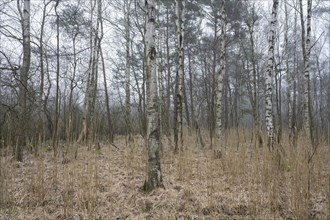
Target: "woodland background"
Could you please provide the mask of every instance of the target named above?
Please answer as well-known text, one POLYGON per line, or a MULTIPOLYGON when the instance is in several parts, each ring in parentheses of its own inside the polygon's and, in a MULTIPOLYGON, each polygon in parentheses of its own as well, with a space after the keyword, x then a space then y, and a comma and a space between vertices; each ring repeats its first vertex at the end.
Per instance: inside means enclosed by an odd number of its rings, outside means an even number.
POLYGON ((219 0, 190 1, 88 0, 65 1, 29 0, 3 0, 0 4, 0 165, 0 219, 250 219, 328 219, 330 215, 330 163, 330 1, 322 0, 251 1, 219 0), (161 183, 148 189, 151 162, 150 157, 152 148, 161 156, 153 158, 162 176, 161 183), (151 144, 152 126, 157 130, 156 145, 151 144), (151 112, 155 112, 156 123, 150 123, 151 112), (156 56, 152 57, 148 47, 155 48, 156 56), (154 66, 148 65, 154 57, 154 66), (156 7, 149 11, 148 4, 156 7), (151 33, 149 27, 155 27, 151 33))

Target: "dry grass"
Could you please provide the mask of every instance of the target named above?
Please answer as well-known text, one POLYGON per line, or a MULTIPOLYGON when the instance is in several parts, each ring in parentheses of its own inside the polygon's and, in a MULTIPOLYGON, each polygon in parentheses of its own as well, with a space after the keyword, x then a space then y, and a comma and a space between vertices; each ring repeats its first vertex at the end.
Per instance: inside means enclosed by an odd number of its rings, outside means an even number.
POLYGON ((186 150, 178 155, 173 155, 171 145, 167 139, 163 140, 162 167, 165 189, 157 189, 149 194, 139 191, 145 179, 145 154, 144 141, 137 136, 131 146, 126 147, 124 137, 116 140, 117 149, 108 145, 101 146, 101 150, 87 151, 87 147, 80 147, 77 161, 70 154, 65 161, 61 157, 54 159, 51 152, 41 151, 40 157, 36 158, 29 154, 25 154, 25 163, 16 163, 3 148, 0 164, 0 219, 189 219, 330 219, 329 146, 320 144, 312 162, 308 165, 305 147, 301 142, 296 150, 284 144, 279 165, 279 157, 265 149, 255 149, 246 141, 248 134, 244 135, 242 130, 240 137, 240 144, 237 150, 237 139, 235 132, 227 134, 226 143, 227 149, 221 159, 215 159, 210 149, 201 149, 197 147, 193 136, 185 138, 186 150), (310 189, 307 188, 310 180, 310 189))

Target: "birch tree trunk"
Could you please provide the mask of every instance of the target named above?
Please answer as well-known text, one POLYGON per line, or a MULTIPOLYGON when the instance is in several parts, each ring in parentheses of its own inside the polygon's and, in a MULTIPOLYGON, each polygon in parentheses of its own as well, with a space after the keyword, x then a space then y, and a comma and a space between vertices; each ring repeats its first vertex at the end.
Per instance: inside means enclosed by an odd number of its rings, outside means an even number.
MULTIPOLYGON (((281 73, 275 64, 275 70, 274 68, 275 75, 274 73, 275 81, 275 88, 276 106, 276 120, 277 118, 276 128, 273 129, 276 130, 276 138, 277 144, 280 144, 282 139, 282 112, 281 114, 282 104, 282 85, 281 87, 282 77, 281 73)), ((278 56, 279 57, 280 57, 279 53, 278 56)), ((276 50, 279 51, 279 50, 280 49, 276 50)))
POLYGON ((291 96, 292 90, 292 83, 293 79, 292 74, 289 68, 289 52, 288 45, 289 47, 288 36, 288 28, 289 30, 288 23, 288 19, 289 19, 288 15, 287 6, 287 2, 284 2, 285 12, 285 34, 284 38, 285 48, 285 61, 286 77, 288 85, 287 93, 288 113, 288 120, 289 138, 290 144, 293 145, 293 118, 292 99, 292 94, 291 96))
MULTIPOLYGON (((328 81, 327 98, 327 111, 326 111, 329 116, 330 114, 330 77, 328 77, 328 81)), ((330 145, 330 117, 328 117, 327 128, 328 133, 327 138, 327 144, 330 145)), ((330 36, 330 26, 329 24, 328 35, 330 36)), ((329 46, 328 44, 329 47, 327 48, 330 48, 330 37, 328 39, 329 46)), ((328 65, 329 69, 330 67, 330 58, 328 61, 329 64, 328 65)), ((327 57, 330 57, 330 50, 328 50, 328 54, 329 56, 327 57)))
POLYGON ((301 18, 302 38, 302 43, 304 62, 304 94, 303 117, 304 119, 303 124, 305 136, 308 138, 308 144, 312 144, 313 146, 313 137, 311 129, 312 128, 311 123, 311 116, 310 93, 310 62, 311 40, 311 12, 312 0, 308 0, 307 3, 307 23, 306 40, 305 37, 305 31, 303 13, 302 0, 300 0, 300 14, 301 18))
POLYGON ((19 0, 17 3, 20 14, 22 20, 21 24, 22 26, 23 48, 23 62, 20 71, 20 78, 18 100, 19 107, 20 129, 20 136, 15 153, 15 157, 17 161, 23 161, 23 148, 26 144, 27 132, 28 114, 27 105, 28 81, 29 72, 30 66, 31 55, 30 34, 30 0, 24 0, 24 7, 22 12, 19 4, 19 0))
POLYGON ((176 6, 175 10, 176 14, 176 23, 177 45, 177 62, 176 85, 176 91, 175 100, 176 104, 175 115, 176 115, 175 120, 174 143, 175 141, 175 151, 177 154, 178 150, 183 150, 183 136, 182 123, 182 119, 183 105, 182 107, 183 99, 183 68, 184 38, 184 18, 185 0, 175 0, 176 6))
POLYGON ((224 147, 223 142, 223 134, 222 113, 222 108, 223 86, 223 78, 225 71, 225 61, 226 39, 226 19, 225 4, 226 0, 222 0, 220 8, 221 12, 220 11, 221 33, 221 40, 220 61, 220 67, 217 78, 216 102, 216 122, 215 133, 216 137, 215 142, 216 150, 219 150, 218 156, 221 156, 221 152, 223 147, 224 147))
POLYGON ((145 191, 150 191, 156 188, 160 187, 164 187, 163 184, 160 160, 160 146, 159 127, 158 118, 159 114, 158 110, 159 110, 158 106, 159 104, 157 88, 157 81, 156 54, 157 56, 155 39, 156 17, 156 7, 155 0, 145 0, 146 22, 146 30, 145 37, 146 57, 147 55, 146 64, 147 86, 147 144, 148 159, 147 162, 147 177, 144 184, 143 189, 145 191))
POLYGON ((40 58, 39 56, 40 66, 40 87, 39 91, 40 107, 42 110, 42 105, 44 90, 44 79, 45 75, 44 58, 44 39, 43 41, 44 35, 44 31, 46 16, 46 12, 48 4, 52 3, 49 0, 46 4, 45 0, 43 1, 44 5, 42 13, 42 18, 40 30, 39 43, 40 43, 39 50, 40 58))
POLYGON ((126 129, 126 135, 127 133, 126 141, 126 145, 130 145, 132 138, 131 117, 130 95, 130 86, 131 82, 130 78, 131 74, 131 49, 130 51, 131 43, 131 36, 130 31, 131 25, 130 14, 131 0, 125 0, 124 3, 125 24, 125 39, 126 59, 125 76, 126 80, 125 85, 125 92, 126 96, 125 103, 125 109, 126 129))
MULTIPOLYGON (((297 36, 294 36, 294 50, 293 65, 294 69, 292 75, 293 85, 292 92, 293 90, 292 99, 292 143, 295 148, 297 145, 297 137, 298 139, 297 130, 297 85, 297 80, 296 80, 298 76, 297 57, 297 36)), ((298 32, 297 31, 297 11, 295 11, 294 14, 294 33, 298 32)))
POLYGON ((56 52, 56 86, 55 105, 55 121, 54 125, 53 142, 52 144, 54 152, 54 157, 58 156, 57 155, 58 141, 58 137, 59 117, 59 80, 60 70, 59 47, 59 15, 57 9, 59 4, 59 0, 57 0, 56 3, 55 7, 56 19, 56 47, 57 45, 56 52))
MULTIPOLYGON (((164 116, 166 126, 165 133, 169 138, 171 134, 171 122, 170 118, 171 114, 170 115, 171 103, 171 78, 170 51, 170 41, 169 43, 170 36, 169 29, 169 25, 167 25, 166 28, 166 37, 165 41, 166 49, 166 76, 167 74, 166 83, 166 113, 165 118, 164 116)), ((169 23, 169 7, 167 4, 166 9, 166 23, 169 23)))
POLYGON ((272 15, 269 34, 268 41, 268 61, 267 68, 265 76, 266 90, 265 99, 266 103, 265 108, 265 117, 268 139, 268 145, 269 149, 273 149, 274 147, 274 134, 273 117, 273 113, 272 96, 273 90, 272 83, 273 79, 274 59, 275 34, 276 25, 277 21, 278 1, 279 0, 273 0, 272 15))
MULTIPOLYGON (((218 40, 218 19, 214 19, 213 30, 212 61, 212 76, 208 77, 209 81, 209 87, 211 88, 206 88, 206 91, 208 91, 208 97, 211 97, 207 99, 208 113, 208 124, 209 128, 210 146, 209 148, 212 149, 214 140, 213 140, 215 129, 215 100, 214 95, 215 97, 216 89, 216 80, 217 68, 218 40)), ((206 64, 206 59, 205 62, 206 64)), ((207 72, 206 70, 205 73, 207 72)))

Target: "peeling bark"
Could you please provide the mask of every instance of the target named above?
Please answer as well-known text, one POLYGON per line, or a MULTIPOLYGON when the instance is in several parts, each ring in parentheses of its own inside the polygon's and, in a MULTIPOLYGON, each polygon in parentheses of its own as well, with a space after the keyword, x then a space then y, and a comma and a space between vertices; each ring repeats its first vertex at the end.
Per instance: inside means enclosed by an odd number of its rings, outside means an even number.
POLYGON ((145 181, 143 188, 144 191, 150 191, 156 188, 160 187, 164 187, 162 177, 161 167, 160 160, 160 148, 159 125, 158 121, 159 113, 158 103, 157 80, 156 55, 157 55, 155 39, 156 17, 156 7, 155 0, 145 0, 146 21, 146 25, 145 42, 146 52, 147 60, 146 58, 147 92, 147 150, 148 154, 147 169, 147 178, 145 181))
POLYGON ((174 136, 175 148, 175 152, 182 151, 183 149, 183 132, 182 128, 183 96, 183 68, 184 62, 183 64, 184 46, 184 16, 185 4, 185 0, 176 0, 176 23, 177 45, 177 63, 176 84, 176 88, 175 103, 176 101, 175 109, 175 129, 174 136))
POLYGON ((274 135, 273 114, 273 110, 272 99, 273 87, 272 83, 273 79, 274 59, 275 34, 276 25, 277 21, 278 1, 279 0, 273 0, 272 15, 269 34, 268 43, 269 46, 268 51, 268 61, 266 73, 265 77, 266 89, 265 102, 266 100, 265 109, 265 116, 266 124, 268 139, 268 145, 269 149, 273 149, 274 145, 274 135))
POLYGON ((303 14, 302 0, 300 0, 300 16, 301 20, 302 38, 302 43, 304 62, 304 91, 303 96, 304 100, 303 109, 303 124, 304 132, 307 138, 309 143, 307 144, 312 144, 313 146, 313 137, 311 129, 312 128, 311 124, 311 120, 310 87, 310 63, 311 41, 311 12, 312 0, 308 0, 307 3, 307 25, 306 23, 307 29, 305 34, 305 30, 303 14))
POLYGON ((221 13, 220 11, 221 32, 221 40, 220 61, 220 67, 217 78, 216 102, 216 124, 215 133, 216 137, 215 144, 217 149, 215 150, 220 150, 220 153, 223 149, 222 148, 224 147, 223 142, 223 133, 222 112, 222 108, 223 102, 222 104, 223 90, 223 79, 225 71, 225 67, 226 37, 226 19, 225 4, 225 0, 223 0, 220 7, 221 13))

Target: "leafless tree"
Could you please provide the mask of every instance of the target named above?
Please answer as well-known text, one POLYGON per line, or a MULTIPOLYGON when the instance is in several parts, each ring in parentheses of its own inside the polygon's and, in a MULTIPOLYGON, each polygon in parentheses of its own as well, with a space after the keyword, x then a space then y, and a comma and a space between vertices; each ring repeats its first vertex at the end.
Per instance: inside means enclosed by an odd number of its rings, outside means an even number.
POLYGON ((20 70, 19 91, 19 103, 20 133, 19 142, 17 145, 16 154, 16 158, 19 162, 23 160, 23 148, 27 143, 27 134, 26 136, 27 129, 27 125, 29 122, 28 110, 27 108, 28 82, 30 66, 31 58, 31 53, 30 30, 30 0, 24 0, 23 12, 20 5, 20 1, 18 0, 17 3, 21 19, 22 32, 23 42, 23 62, 20 70))
POLYGON ((147 147, 148 145, 147 177, 143 187, 144 191, 150 191, 154 189, 159 187, 163 187, 163 182, 161 168, 159 151, 160 146, 159 125, 158 118, 159 112, 158 103, 157 80, 156 57, 157 55, 155 38, 156 20, 156 4, 154 0, 145 0, 146 25, 145 42, 147 60, 146 64, 147 84, 147 121, 148 119, 147 128, 147 147))

